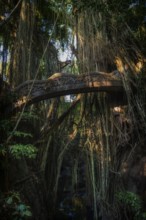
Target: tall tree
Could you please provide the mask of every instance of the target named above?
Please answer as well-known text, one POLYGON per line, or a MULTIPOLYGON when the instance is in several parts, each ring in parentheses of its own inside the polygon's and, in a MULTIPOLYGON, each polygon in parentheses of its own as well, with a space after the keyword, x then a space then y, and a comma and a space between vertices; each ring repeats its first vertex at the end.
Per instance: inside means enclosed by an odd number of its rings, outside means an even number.
MULTIPOLYGON (((141 47, 145 47, 145 43, 140 41, 145 38, 145 27, 143 22, 144 12, 144 2, 136 6, 125 0, 120 2, 113 0, 109 2, 105 0, 91 1, 78 1, 74 0, 58 1, 26 1, 22 0, 11 3, 2 4, 2 14, 1 18, 3 31, 1 35, 3 64, 2 69, 3 75, 7 74, 12 86, 19 86, 14 90, 23 98, 15 104, 27 103, 32 100, 24 100, 29 94, 33 100, 41 94, 40 101, 51 94, 61 95, 66 94, 64 88, 76 93, 84 90, 84 85, 90 92, 94 85, 98 85, 95 71, 112 71, 112 77, 106 73, 108 80, 106 86, 110 85, 116 81, 121 86, 122 81, 126 94, 128 104, 124 106, 112 106, 109 97, 105 92, 79 95, 69 102, 64 97, 42 102, 27 109, 25 105, 17 120, 13 117, 8 120, 6 113, 0 116, 1 123, 0 130, 4 136, 1 141, 1 147, 2 157, 1 164, 5 161, 4 175, 8 186, 3 188, 3 192, 7 191, 12 188, 18 190, 22 188, 21 192, 31 207, 34 219, 54 219, 58 213, 67 217, 68 213, 75 214, 75 218, 81 219, 85 218, 87 214, 91 214, 93 218, 123 219, 129 216, 129 208, 133 219, 138 213, 141 218, 140 208, 134 210, 126 196, 125 200, 128 204, 128 209, 120 203, 124 197, 117 199, 117 193, 125 187, 123 182, 124 170, 123 166, 131 163, 133 157, 140 154, 139 146, 142 146, 141 142, 145 143, 145 120, 146 116, 144 104, 145 93, 144 89, 144 80, 141 80, 145 54, 141 47), (77 65, 74 73, 79 74, 86 73, 80 76, 58 73, 46 80, 52 73, 59 70, 57 45, 60 44, 65 49, 69 46, 77 65), (6 70, 5 55, 8 50, 9 65, 10 69, 6 70), (37 158, 34 162, 30 161, 36 154, 36 146, 38 150, 37 158), (137 18, 136 28, 130 18, 137 18), (14 180, 12 173, 17 170, 17 175, 14 180), (142 73, 135 77, 136 70, 142 73), (131 88, 131 80, 134 87, 134 94, 131 88), (33 132, 33 141, 30 137, 33 132), (70 204, 66 208, 66 202, 70 204), (15 17, 16 23, 12 22, 15 17)), ((5 207, 9 207, 8 220, 16 206, 12 206, 16 196, 10 194, 9 198, 0 200, 5 207), (8 204, 4 205, 8 199, 8 204)), ((99 74, 100 80, 104 78, 104 74, 99 74)), ((17 196, 18 207, 20 202, 17 196)))

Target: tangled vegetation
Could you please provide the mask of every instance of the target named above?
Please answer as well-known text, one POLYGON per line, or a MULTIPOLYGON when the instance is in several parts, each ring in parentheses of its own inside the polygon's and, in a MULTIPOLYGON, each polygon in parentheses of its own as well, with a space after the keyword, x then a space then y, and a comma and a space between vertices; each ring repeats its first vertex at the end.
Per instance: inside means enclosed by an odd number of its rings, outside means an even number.
POLYGON ((1 174, 0 191, 0 219, 39 219, 43 220, 66 219, 110 219, 114 220, 133 219, 146 219, 145 171, 146 143, 146 110, 145 99, 146 95, 145 82, 145 74, 146 10, 145 1, 118 1, 114 0, 108 1, 101 0, 81 1, 71 0, 31 1, 27 0, 1 1, 0 18, 0 69, 1 73, 0 78, 0 167, 1 174), (43 80, 58 72, 64 73, 71 73, 77 75, 98 72, 107 72, 123 82, 124 93, 119 98, 118 93, 97 92, 53 98, 23 107, 20 112, 11 113, 6 111, 15 101, 15 97, 10 96, 11 90, 28 80, 43 80), (65 56, 65 61, 60 60, 65 56))

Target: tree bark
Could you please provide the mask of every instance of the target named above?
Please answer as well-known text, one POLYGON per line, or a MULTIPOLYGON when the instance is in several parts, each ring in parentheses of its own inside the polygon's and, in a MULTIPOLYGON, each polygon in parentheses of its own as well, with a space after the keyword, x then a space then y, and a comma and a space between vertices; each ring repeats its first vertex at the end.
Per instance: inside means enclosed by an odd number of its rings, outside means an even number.
POLYGON ((30 80, 25 82, 21 84, 11 92, 17 95, 17 99, 16 100, 13 104, 12 110, 17 110, 21 109, 24 105, 26 106, 37 102, 51 98, 68 95, 71 94, 75 94, 93 92, 99 92, 116 93, 116 94, 124 91, 123 86, 123 84, 121 78, 117 78, 112 74, 96 72, 77 76, 65 73, 56 73, 54 74, 46 80, 30 80))

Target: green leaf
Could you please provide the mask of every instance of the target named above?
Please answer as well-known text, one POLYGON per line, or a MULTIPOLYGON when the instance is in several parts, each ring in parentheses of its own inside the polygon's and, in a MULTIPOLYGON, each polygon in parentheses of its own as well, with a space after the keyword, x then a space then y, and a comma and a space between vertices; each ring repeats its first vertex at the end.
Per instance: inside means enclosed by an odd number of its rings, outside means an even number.
POLYGON ((32 137, 32 134, 30 133, 28 133, 20 131, 13 131, 15 132, 10 132, 11 135, 18 137, 25 137, 23 138, 28 137, 32 137))
POLYGON ((0 145, 0 154, 3 156, 5 156, 7 151, 6 150, 5 146, 4 145, 0 145))
POLYGON ((28 217, 32 216, 32 215, 31 211, 27 210, 26 209, 23 213, 25 217, 26 216, 28 217))
POLYGON ((35 112, 24 112, 22 116, 22 120, 29 120, 27 121, 34 120, 38 120, 39 118, 36 114, 35 112))
POLYGON ((17 207, 17 210, 20 211, 24 211, 26 208, 27 207, 23 204, 19 204, 17 207))
POLYGON ((17 144, 9 146, 10 148, 10 152, 13 157, 17 159, 19 159, 24 156, 24 157, 28 158, 33 159, 36 157, 37 152, 37 148, 34 146, 30 144, 26 145, 20 144, 17 144))
POLYGON ((9 197, 6 201, 7 204, 10 205, 13 203, 13 198, 11 197, 9 197))

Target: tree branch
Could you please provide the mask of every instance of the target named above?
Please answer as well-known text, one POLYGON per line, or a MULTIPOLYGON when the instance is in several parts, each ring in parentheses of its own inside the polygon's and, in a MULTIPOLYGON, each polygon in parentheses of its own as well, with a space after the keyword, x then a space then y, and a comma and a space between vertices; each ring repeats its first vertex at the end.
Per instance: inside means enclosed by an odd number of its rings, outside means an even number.
POLYGON ((122 92, 123 90, 123 86, 122 81, 121 79, 114 76, 115 75, 104 73, 94 72, 89 74, 79 75, 78 76, 65 73, 56 73, 46 80, 30 80, 23 83, 14 89, 12 92, 13 93, 17 95, 17 99, 13 105, 13 110, 20 109, 25 105, 29 105, 40 101, 55 97, 63 96, 71 94, 75 94, 93 92, 109 92, 107 93, 114 92, 122 92))

